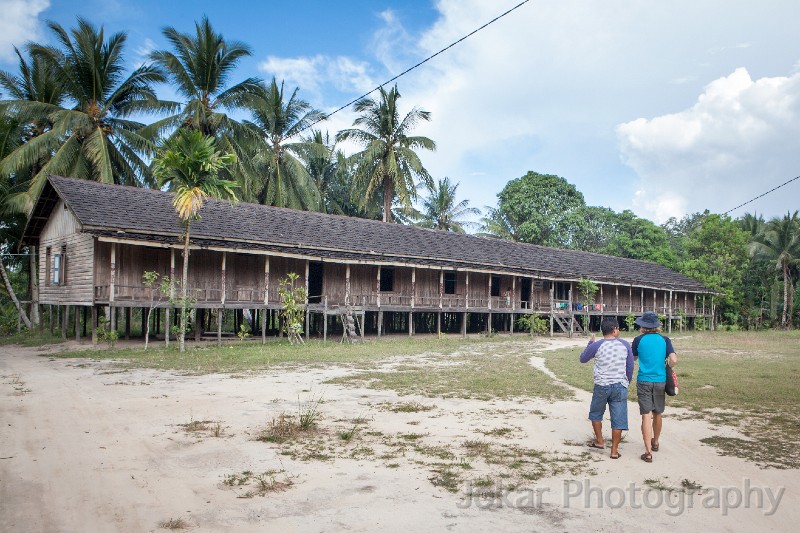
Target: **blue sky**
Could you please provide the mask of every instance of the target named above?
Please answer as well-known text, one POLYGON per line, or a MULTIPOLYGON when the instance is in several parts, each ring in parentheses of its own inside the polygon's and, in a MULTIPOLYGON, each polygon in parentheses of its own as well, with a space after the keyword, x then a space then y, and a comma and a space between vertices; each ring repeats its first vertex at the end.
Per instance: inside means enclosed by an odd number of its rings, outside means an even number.
MULTIPOLYGON (((493 205, 504 184, 530 170, 563 176, 585 194, 587 204, 630 210, 655 221, 705 209, 722 213, 800 173, 800 35, 796 30, 800 4, 795 0, 771 0, 763 2, 620 0, 535 0, 398 81, 404 112, 416 105, 433 113, 433 120, 416 131, 437 141, 437 152, 423 154, 423 161, 435 177, 448 177, 460 183, 459 194, 477 208, 493 205)), ((284 79, 289 87, 300 86, 300 96, 327 112, 337 108, 517 4, 519 0, 417 0, 242 2, 0 0, 0 67, 13 70, 11 45, 50 38, 43 21, 53 20, 69 28, 80 15, 112 31, 128 31, 128 58, 133 66, 150 50, 165 47, 160 28, 171 25, 187 33, 204 14, 226 38, 245 41, 255 53, 241 64, 234 81, 251 76, 284 79)), ((796 182, 732 214, 756 211, 769 217, 800 208, 800 182, 796 182)), ((324 127, 334 132, 350 125, 354 116, 348 110, 333 117, 324 127)))

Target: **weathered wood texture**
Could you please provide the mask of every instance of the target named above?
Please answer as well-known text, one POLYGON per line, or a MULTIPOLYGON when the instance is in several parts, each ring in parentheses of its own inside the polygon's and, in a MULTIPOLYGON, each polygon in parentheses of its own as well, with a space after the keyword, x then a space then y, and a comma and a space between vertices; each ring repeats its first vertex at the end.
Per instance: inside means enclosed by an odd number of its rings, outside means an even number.
POLYGON ((40 236, 39 253, 39 283, 40 287, 39 300, 41 304, 78 305, 91 305, 93 292, 93 270, 94 240, 92 236, 80 233, 80 226, 76 218, 65 205, 63 201, 59 201, 53 211, 40 236), (62 253, 63 248, 66 252, 66 258, 62 260, 62 283, 52 284, 53 256, 62 253))

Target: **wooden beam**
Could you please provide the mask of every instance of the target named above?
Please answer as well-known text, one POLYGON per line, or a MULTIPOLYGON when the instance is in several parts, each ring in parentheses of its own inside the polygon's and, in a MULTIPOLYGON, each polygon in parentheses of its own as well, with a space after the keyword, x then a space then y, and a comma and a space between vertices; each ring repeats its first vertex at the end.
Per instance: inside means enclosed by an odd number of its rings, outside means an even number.
MULTIPOLYGON (((466 272, 465 277, 465 308, 469 310, 469 300, 470 296, 469 287, 469 272, 466 272)), ((463 333, 466 334, 466 331, 463 333)))
POLYGON ((224 307, 226 299, 227 288, 226 277, 226 268, 227 252, 222 252, 221 270, 220 275, 221 275, 220 288, 220 297, 222 306, 224 307))

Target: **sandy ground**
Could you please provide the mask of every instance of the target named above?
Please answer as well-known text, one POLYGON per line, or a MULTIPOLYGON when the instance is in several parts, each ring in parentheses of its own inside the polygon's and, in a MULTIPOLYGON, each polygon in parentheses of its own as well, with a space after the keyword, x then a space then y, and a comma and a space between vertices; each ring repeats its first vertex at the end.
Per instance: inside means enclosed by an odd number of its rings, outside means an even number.
MULTIPOLYGON (((622 459, 611 461, 607 452, 574 445, 586 441, 591 429, 586 419, 590 394, 577 390, 575 401, 487 401, 397 396, 394 392, 323 385, 324 380, 349 372, 339 367, 273 371, 247 376, 214 375, 190 376, 151 370, 120 371, 108 362, 50 358, 39 348, 1 347, 0 362, 0 532, 158 531, 164 520, 181 518, 193 531, 616 531, 646 528, 723 531, 791 531, 799 524, 798 497, 800 478, 794 470, 764 470, 740 459, 718 456, 714 449, 699 442, 704 437, 732 433, 696 420, 666 418, 661 448, 651 465, 638 460, 642 450, 635 404, 629 408, 630 435, 621 447, 622 459), (495 439, 555 453, 584 455, 588 470, 576 475, 565 473, 531 482, 527 490, 505 494, 500 485, 492 498, 467 497, 467 485, 454 494, 430 483, 435 467, 407 456, 387 461, 372 457, 347 458, 350 449, 363 445, 358 434, 335 459, 302 461, 281 454, 282 446, 254 440, 267 423, 284 412, 297 412, 298 397, 309 398, 319 391, 323 396, 321 428, 347 427, 340 422, 360 417, 374 434, 419 433, 427 445, 445 447, 461 455, 465 439, 493 439, 479 432, 488 428, 513 427, 513 435, 495 439), (260 472, 280 470, 275 479, 291 482, 288 489, 243 499, 244 489, 225 486, 225 476, 246 471, 260 472), (664 492, 647 487, 645 479, 657 479, 674 488, 685 478, 703 486, 703 492, 664 492), (385 410, 386 401, 436 404, 434 411, 394 414, 385 410), (218 438, 207 432, 187 433, 181 425, 193 421, 218 421, 223 431, 218 438)), ((577 354, 584 341, 542 340, 537 347, 575 345, 577 354)), ((543 361, 531 350, 531 364, 543 368, 543 361)))

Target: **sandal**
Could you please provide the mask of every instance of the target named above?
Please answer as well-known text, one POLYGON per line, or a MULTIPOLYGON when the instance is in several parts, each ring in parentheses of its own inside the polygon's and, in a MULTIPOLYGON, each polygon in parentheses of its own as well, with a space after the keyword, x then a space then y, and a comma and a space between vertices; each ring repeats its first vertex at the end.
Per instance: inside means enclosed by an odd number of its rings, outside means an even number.
POLYGON ((655 443, 654 439, 651 439, 651 447, 652 451, 657 452, 659 451, 659 445, 656 443, 655 443))
POLYGON ((603 445, 598 445, 595 440, 593 440, 587 443, 587 445, 588 447, 598 449, 605 449, 605 446, 603 445))
POLYGON ((640 456, 641 460, 648 463, 652 463, 652 455, 649 453, 645 453, 640 456))
POLYGON ((616 456, 612 455, 610 455, 610 458, 613 459, 618 459, 622 456, 621 455, 619 452, 616 456))

